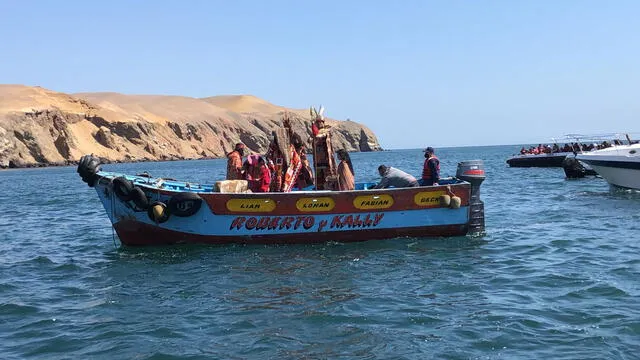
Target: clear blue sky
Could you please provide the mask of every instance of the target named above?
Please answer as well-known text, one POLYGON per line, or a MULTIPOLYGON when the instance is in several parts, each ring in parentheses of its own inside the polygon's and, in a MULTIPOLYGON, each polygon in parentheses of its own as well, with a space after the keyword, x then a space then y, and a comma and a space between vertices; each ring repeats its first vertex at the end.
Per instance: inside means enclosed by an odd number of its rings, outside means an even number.
POLYGON ((567 133, 640 132, 640 1, 539 0, 533 1, 268 1, 40 1, 0 0, 0 83, 16 83, 41 86, 62 92, 107 91, 143 94, 175 94, 198 97, 226 94, 253 94, 279 105, 302 108, 323 103, 329 117, 359 121, 372 128, 385 148, 536 143, 567 133))

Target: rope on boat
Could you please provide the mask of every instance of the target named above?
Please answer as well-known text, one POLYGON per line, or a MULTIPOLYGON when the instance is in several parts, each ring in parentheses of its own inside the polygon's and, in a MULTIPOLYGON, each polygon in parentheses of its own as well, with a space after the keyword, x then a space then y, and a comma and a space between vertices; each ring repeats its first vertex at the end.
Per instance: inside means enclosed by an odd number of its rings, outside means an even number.
POLYGON ((111 216, 112 222, 112 228, 111 226, 112 232, 112 239, 114 246, 115 249, 117 249, 117 245, 115 239, 115 229, 113 224, 113 220, 115 220, 115 195, 112 190, 111 197, 111 212, 112 218, 111 216))
MULTIPOLYGON (((156 203, 159 203, 160 201, 160 187, 163 183, 163 181, 161 178, 156 185, 156 203)), ((154 214, 153 219, 152 219, 157 227, 159 225, 159 221, 158 217, 154 214)), ((150 209, 153 209, 153 206, 151 206, 150 209)))

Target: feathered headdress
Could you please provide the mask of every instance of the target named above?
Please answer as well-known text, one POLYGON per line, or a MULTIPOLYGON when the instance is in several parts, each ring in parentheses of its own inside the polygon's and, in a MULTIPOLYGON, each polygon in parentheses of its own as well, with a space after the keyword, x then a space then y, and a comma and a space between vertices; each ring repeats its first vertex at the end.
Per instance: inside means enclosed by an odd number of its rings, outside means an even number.
POLYGON ((310 115, 312 119, 317 120, 323 120, 324 122, 323 112, 324 114, 324 107, 321 105, 318 111, 314 107, 310 107, 310 115))

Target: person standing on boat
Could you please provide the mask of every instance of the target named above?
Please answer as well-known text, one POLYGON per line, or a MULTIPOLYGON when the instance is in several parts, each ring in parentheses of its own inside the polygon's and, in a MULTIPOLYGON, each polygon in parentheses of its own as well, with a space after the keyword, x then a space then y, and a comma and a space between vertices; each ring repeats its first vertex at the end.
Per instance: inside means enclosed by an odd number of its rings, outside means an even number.
POLYGON ((301 142, 294 144, 296 151, 299 155, 302 163, 300 174, 297 181, 296 186, 301 190, 305 188, 314 184, 314 178, 313 171, 311 167, 310 163, 306 155, 306 149, 304 144, 301 142))
POLYGON ((320 130, 324 128, 324 120, 320 117, 317 117, 314 122, 313 120, 312 127, 312 134, 314 137, 318 135, 320 131, 320 130))
POLYGON ((226 180, 240 180, 244 179, 243 170, 242 157, 244 154, 245 145, 242 143, 237 143, 233 151, 227 154, 228 161, 227 166, 227 173, 226 180))
POLYGON ((338 184, 339 190, 354 190, 355 188, 354 173, 352 164, 348 153, 345 149, 341 149, 337 151, 337 156, 340 161, 338 165, 338 184))
POLYGON ((424 163, 422 177, 420 185, 427 186, 438 185, 440 177, 440 163, 439 159, 435 156, 435 152, 433 147, 427 147, 424 152, 426 152, 424 156, 426 159, 424 163))
POLYGON ((312 136, 314 137, 318 136, 323 129, 327 129, 330 127, 325 124, 323 115, 324 109, 321 105, 319 111, 315 110, 315 108, 310 108, 310 112, 312 120, 312 124, 311 128, 312 132, 312 136))
POLYGON ((245 164, 246 164, 245 177, 248 182, 248 186, 251 191, 255 193, 260 192, 269 192, 271 180, 271 172, 267 165, 265 160, 262 156, 256 155, 249 155, 245 164))
POLYGON ((378 172, 382 178, 380 182, 371 189, 379 189, 393 187, 398 188, 411 187, 415 187, 419 186, 418 182, 415 177, 405 172, 395 168, 384 165, 380 165, 378 168, 378 172))

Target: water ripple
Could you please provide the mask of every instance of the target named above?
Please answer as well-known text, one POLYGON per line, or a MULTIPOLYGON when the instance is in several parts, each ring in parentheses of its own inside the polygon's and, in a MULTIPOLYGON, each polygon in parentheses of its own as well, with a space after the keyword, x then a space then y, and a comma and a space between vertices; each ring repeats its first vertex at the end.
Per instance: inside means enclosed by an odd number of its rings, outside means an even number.
MULTIPOLYGON (((181 359, 314 358, 403 359, 519 359, 542 358, 565 359, 628 359, 636 357, 640 323, 640 242, 640 194, 612 189, 601 179, 565 181, 561 169, 509 169, 504 164, 511 147, 440 149, 443 174, 454 174, 457 161, 483 157, 489 176, 482 189, 488 233, 480 238, 421 239, 411 238, 353 244, 328 243, 308 246, 194 246, 131 248, 115 247, 112 230, 94 191, 79 181, 74 167, 0 172, 0 181, 12 184, 12 200, 0 198, 7 205, 0 222, 0 349, 4 358, 90 358, 181 359)), ((108 165, 110 170, 133 172, 147 170, 154 174, 204 182, 225 171, 224 160, 108 165)), ((422 163, 407 160, 421 157, 417 150, 352 155, 362 180, 375 180, 376 166, 382 162, 392 163, 418 174, 422 163)))

